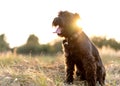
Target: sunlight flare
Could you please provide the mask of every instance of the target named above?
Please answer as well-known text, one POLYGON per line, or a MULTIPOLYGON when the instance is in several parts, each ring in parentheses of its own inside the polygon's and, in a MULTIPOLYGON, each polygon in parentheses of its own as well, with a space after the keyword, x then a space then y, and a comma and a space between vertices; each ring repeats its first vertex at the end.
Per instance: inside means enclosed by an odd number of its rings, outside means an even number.
POLYGON ((76 22, 76 23, 78 27, 82 27, 83 25, 82 26, 82 22, 79 18, 76 22))
POLYGON ((81 22, 79 18, 76 23, 78 27, 79 26, 80 27, 81 26, 81 22))

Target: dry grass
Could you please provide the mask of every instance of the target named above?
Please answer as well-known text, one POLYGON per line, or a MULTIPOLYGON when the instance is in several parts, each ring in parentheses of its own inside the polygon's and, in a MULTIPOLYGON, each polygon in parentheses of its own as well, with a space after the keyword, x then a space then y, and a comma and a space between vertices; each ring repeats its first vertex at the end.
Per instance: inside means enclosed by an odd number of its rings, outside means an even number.
MULTIPOLYGON (((16 55, 10 54, 0 54, 0 86, 65 86, 63 83, 63 82, 65 78, 64 58, 64 56, 60 54, 61 55, 51 56, 47 56, 45 55, 33 57, 29 56, 16 55)), ((106 86, 120 86, 120 53, 119 51, 117 52, 111 49, 105 48, 101 50, 100 49, 100 53, 104 64, 106 68, 107 73, 106 80, 106 86)), ((74 82, 74 84, 70 86, 84 86, 85 82, 75 79, 74 82)))
POLYGON ((120 86, 120 51, 116 51, 110 48, 102 47, 104 48, 100 50, 100 53, 104 64, 106 68, 106 74, 107 72, 106 81, 106 85, 109 86, 120 86))

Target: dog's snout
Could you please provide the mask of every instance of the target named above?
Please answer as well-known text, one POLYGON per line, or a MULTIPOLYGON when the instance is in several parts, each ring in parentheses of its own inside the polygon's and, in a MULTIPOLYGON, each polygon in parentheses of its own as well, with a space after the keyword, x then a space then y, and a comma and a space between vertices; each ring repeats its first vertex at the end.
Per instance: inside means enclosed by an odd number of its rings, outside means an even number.
POLYGON ((52 23, 53 26, 60 26, 60 28, 63 24, 61 18, 58 17, 54 18, 54 19, 52 23))
POLYGON ((54 19, 52 23, 53 26, 57 26, 59 24, 59 20, 61 20, 57 17, 55 18, 54 19))

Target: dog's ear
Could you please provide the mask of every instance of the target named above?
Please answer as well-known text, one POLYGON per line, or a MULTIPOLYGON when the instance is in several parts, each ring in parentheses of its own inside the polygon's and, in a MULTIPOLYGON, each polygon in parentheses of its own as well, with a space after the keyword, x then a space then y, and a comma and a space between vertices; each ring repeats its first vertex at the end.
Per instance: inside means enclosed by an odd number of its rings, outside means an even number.
POLYGON ((59 16, 63 14, 63 11, 59 11, 58 13, 58 17, 59 16))
POLYGON ((80 17, 78 13, 75 13, 74 16, 76 19, 80 19, 80 17))

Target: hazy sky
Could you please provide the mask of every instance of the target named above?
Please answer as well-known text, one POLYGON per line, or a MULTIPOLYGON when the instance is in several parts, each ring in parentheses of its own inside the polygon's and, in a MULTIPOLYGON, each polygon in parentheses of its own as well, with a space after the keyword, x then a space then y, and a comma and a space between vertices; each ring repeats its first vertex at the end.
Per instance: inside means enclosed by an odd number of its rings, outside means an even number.
POLYGON ((81 18, 82 26, 87 35, 91 36, 92 35, 100 35, 115 38, 118 40, 120 40, 120 32, 118 32, 120 28, 120 4, 119 0, 0 0, 0 34, 3 34, 3 32, 6 36, 7 40, 11 47, 18 46, 19 46, 25 43, 30 34, 35 34, 38 38, 39 36, 40 43, 44 43, 51 40, 55 39, 56 35, 52 33, 54 30, 51 25, 53 18, 57 16, 57 13, 61 10, 67 10, 71 12, 76 12, 80 14, 81 18))

